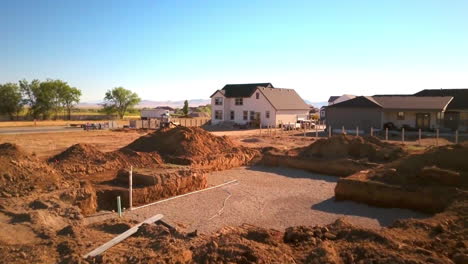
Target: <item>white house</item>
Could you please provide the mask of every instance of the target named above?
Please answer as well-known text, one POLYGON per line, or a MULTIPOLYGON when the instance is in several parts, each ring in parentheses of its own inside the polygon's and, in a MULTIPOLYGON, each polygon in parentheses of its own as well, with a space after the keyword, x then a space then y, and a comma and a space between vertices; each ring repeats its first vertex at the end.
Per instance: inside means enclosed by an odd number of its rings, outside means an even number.
POLYGON ((298 94, 292 89, 276 88, 270 83, 255 83, 251 84, 226 84, 223 89, 217 91, 211 96, 212 114, 212 124, 218 124, 224 122, 232 122, 238 124, 247 124, 254 121, 259 120, 262 126, 277 126, 281 124, 294 123, 298 120, 307 119, 310 108, 298 94))

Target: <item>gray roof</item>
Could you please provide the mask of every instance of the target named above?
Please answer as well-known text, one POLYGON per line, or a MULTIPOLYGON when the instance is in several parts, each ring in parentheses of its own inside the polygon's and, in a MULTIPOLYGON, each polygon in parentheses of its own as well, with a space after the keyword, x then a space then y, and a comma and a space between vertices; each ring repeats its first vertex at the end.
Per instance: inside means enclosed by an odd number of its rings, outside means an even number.
POLYGON ((444 110, 449 103, 454 98, 450 96, 396 96, 373 96, 372 98, 385 109, 406 109, 429 110, 444 110))
POLYGON ((334 101, 340 97, 341 96, 330 96, 330 98, 328 100, 329 104, 330 103, 334 101))
POLYGON ((451 101, 453 97, 447 96, 444 97, 440 96, 433 96, 431 97, 427 96, 421 97, 423 96, 361 96, 345 101, 327 107, 358 107, 369 108, 367 107, 382 108, 388 110, 444 110, 451 101))
POLYGON ((419 92, 414 95, 417 96, 452 96, 454 97, 447 108, 448 109, 468 109, 468 89, 462 89, 458 88, 460 89, 426 89, 419 92))
POLYGON ((274 88, 269 88, 259 87, 259 89, 276 110, 309 110, 310 106, 305 103, 304 101, 297 93, 294 89, 274 88))

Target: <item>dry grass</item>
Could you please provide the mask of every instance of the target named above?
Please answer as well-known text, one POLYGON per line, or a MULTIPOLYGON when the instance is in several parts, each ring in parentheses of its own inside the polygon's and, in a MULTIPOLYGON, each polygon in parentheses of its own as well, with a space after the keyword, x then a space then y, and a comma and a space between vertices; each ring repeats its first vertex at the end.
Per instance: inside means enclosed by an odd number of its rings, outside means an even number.
MULTIPOLYGON (((89 123, 106 122, 110 120, 46 120, 44 121, 35 121, 37 122, 31 121, 1 121, 0 124, 0 128, 3 127, 31 127, 38 126, 36 127, 51 126, 68 126, 71 124, 84 124, 89 123)), ((118 120, 119 125, 128 125, 128 120, 118 120)))
POLYGON ((34 153, 41 158, 46 158, 57 154, 76 143, 83 143, 90 144, 97 147, 100 151, 113 151, 128 144, 145 133, 133 130, 122 132, 117 132, 101 130, 97 131, 87 131, 47 133, 26 134, 10 135, 0 135, 0 143, 10 142, 18 145, 30 153, 34 153))

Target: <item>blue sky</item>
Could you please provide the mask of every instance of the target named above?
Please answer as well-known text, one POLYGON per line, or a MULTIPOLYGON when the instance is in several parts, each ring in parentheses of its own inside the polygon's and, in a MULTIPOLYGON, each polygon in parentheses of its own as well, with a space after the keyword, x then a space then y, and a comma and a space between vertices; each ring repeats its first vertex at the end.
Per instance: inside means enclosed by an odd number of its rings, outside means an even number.
POLYGON ((391 1, 274 1, 228 1, 202 0, 134 1, 0 0, 0 83, 15 81, 22 79, 62 79, 83 90, 82 102, 102 99, 106 90, 119 85, 135 91, 145 100, 173 100, 207 98, 226 83, 271 82, 277 87, 295 88, 303 98, 312 101, 324 101, 331 95, 345 94, 370 95, 380 93, 411 93, 424 89, 468 87, 468 1, 395 0, 391 1))

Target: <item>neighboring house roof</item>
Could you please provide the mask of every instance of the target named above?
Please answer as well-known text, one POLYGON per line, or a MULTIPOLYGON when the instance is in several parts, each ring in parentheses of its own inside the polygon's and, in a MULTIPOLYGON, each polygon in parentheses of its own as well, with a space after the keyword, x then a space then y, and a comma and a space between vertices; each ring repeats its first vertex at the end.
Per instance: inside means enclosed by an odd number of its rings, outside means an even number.
POLYGON ((382 106, 371 97, 369 96, 359 96, 357 97, 331 105, 327 106, 327 108, 346 107, 352 107, 373 108, 382 108, 382 106))
POLYGON ((167 106, 158 106, 154 108, 157 109, 162 109, 172 111, 176 110, 175 109, 171 107, 167 106))
POLYGON ((248 84, 229 84, 225 85, 223 89, 225 97, 251 97, 255 90, 259 87, 266 87, 273 88, 273 85, 270 83, 252 83, 248 84))
POLYGON ((449 96, 415 96, 374 96, 375 101, 382 105, 384 109, 406 109, 429 110, 441 110, 445 109, 450 102, 454 98, 449 96))
POLYGON ((261 87, 257 89, 259 89, 266 98, 276 110, 309 110, 310 106, 305 103, 304 101, 297 93, 294 89, 274 88, 267 88, 261 87))
POLYGON ((447 109, 468 109, 468 89, 426 89, 414 94, 416 96, 451 96, 454 98, 453 99, 448 106, 447 109))
POLYGON ((438 96, 434 97, 422 96, 361 96, 329 106, 327 107, 352 107, 375 108, 381 108, 389 110, 444 110, 453 98, 454 97, 446 97, 438 96))
POLYGON ((329 100, 328 98, 328 103, 331 103, 340 97, 341 96, 330 96, 329 100))

